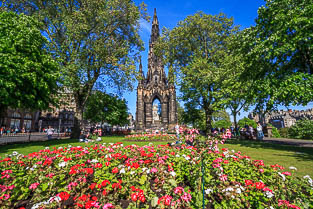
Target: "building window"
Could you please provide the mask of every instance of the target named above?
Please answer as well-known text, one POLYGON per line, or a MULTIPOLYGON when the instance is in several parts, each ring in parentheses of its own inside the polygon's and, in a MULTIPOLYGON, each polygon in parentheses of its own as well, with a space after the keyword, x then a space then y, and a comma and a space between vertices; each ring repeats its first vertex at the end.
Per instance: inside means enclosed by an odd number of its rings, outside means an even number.
POLYGON ((32 119, 32 116, 28 113, 23 117, 26 119, 32 119))
POLYGON ((21 118, 21 116, 18 112, 14 112, 12 115, 12 118, 21 118))

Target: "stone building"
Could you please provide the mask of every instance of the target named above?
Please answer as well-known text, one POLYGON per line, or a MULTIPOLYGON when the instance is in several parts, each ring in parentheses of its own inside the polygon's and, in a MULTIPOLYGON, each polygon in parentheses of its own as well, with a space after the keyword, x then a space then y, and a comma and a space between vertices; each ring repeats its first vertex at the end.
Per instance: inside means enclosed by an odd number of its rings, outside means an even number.
POLYGON ((0 125, 1 127, 5 127, 6 131, 8 129, 22 131, 23 129, 26 131, 34 131, 36 128, 39 116, 39 111, 34 111, 22 109, 14 109, 8 108, 8 109, 5 113, 3 118, 0 119, 0 125))
POLYGON ((48 128, 48 126, 50 126, 56 130, 60 130, 60 132, 65 132, 65 131, 73 128, 74 126, 74 115, 76 111, 76 106, 73 95, 70 91, 66 90, 65 90, 58 93, 59 100, 59 104, 58 107, 54 106, 49 106, 51 107, 47 110, 43 111, 40 112, 38 124, 38 130, 40 131, 44 128, 48 128))
MULTIPOLYGON (((156 42, 160 35, 159 32, 159 24, 158 19, 156 13, 156 9, 154 9, 154 15, 152 25, 152 30, 149 43, 148 64, 148 70, 146 78, 142 70, 142 65, 140 60, 139 70, 141 74, 141 77, 138 81, 137 93, 136 116, 136 130, 155 129, 165 128, 166 129, 173 129, 177 121, 176 93, 175 87, 173 82, 168 82, 168 80, 164 70, 164 66, 162 62, 162 58, 157 56, 154 52, 154 47, 156 42), (160 109, 159 114, 153 114, 153 106, 157 100, 159 103, 160 109)), ((171 81, 174 79, 170 78, 168 79, 171 81)), ((169 73, 169 77, 174 75, 170 74, 169 73)))
POLYGON ((263 115, 259 114, 250 113, 248 117, 253 120, 257 122, 261 122, 262 125, 270 123, 277 128, 279 128, 290 127, 294 125, 298 119, 299 120, 304 119, 313 120, 313 109, 301 110, 293 110, 289 109, 288 111, 280 110, 270 112, 263 115))

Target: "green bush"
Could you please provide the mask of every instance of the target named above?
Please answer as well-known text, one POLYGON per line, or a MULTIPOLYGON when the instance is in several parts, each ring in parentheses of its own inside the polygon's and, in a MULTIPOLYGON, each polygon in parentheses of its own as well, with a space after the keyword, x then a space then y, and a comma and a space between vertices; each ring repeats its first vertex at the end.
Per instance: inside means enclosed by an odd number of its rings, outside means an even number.
POLYGON ((281 138, 281 136, 277 128, 276 127, 272 127, 272 134, 274 138, 281 138))
POLYGON ((257 123, 255 121, 245 117, 243 118, 238 121, 238 125, 241 127, 245 127, 243 126, 248 125, 250 126, 250 125, 254 128, 258 127, 257 126, 257 123))
POLYGON ((290 138, 303 139, 313 139, 313 121, 309 120, 300 120, 296 122, 296 124, 289 128, 288 133, 289 134, 290 138))
POLYGON ((232 125, 230 121, 223 119, 215 122, 214 121, 213 127, 218 128, 228 128, 232 125))
POLYGON ((285 138, 289 138, 289 136, 288 132, 289 128, 287 127, 283 128, 282 128, 278 130, 281 137, 285 138))

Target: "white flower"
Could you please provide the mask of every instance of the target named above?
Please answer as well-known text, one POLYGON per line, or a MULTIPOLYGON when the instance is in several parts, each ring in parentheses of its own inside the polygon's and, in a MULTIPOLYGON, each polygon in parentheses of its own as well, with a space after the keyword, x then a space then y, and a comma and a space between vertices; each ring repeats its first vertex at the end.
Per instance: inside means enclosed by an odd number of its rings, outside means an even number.
POLYGON ((185 157, 186 160, 190 160, 191 158, 188 156, 185 157))
POLYGON ((310 176, 308 175, 307 175, 303 177, 304 179, 309 178, 310 180, 310 176))
POLYGON ((231 152, 235 153, 235 150, 231 150, 231 152))
POLYGON ((91 162, 91 163, 95 163, 100 162, 96 159, 92 159, 91 162))
POLYGON ((143 172, 147 170, 148 168, 146 168, 146 167, 142 169, 143 171, 143 172))
POLYGON ((114 145, 114 143, 109 143, 109 145, 114 145))
POLYGON ((205 192, 207 194, 209 194, 213 192, 213 190, 211 189, 206 189, 205 192))
POLYGON ((57 165, 60 167, 65 167, 66 166, 66 162, 62 162, 57 165))
POLYGON ((125 173, 125 169, 123 167, 120 171, 120 174, 125 173))
POLYGON ((275 195, 269 191, 267 191, 266 190, 265 195, 267 198, 271 198, 275 195))
POLYGON ((228 187, 224 190, 227 191, 233 191, 235 190, 231 187, 228 187))
POLYGON ((130 173, 132 176, 135 172, 136 171, 131 171, 130 173))
POLYGON ((69 144, 68 147, 69 148, 71 148, 73 146, 69 144))
POLYGON ((49 150, 50 148, 49 147, 45 147, 45 150, 49 150))
POLYGON ((236 189, 236 193, 241 194, 241 190, 242 189, 238 188, 236 189))
POLYGON ((146 172, 148 175, 150 173, 150 169, 149 168, 146 172))
POLYGON ((282 178, 284 182, 286 178, 285 179, 285 175, 279 172, 278 173, 282 178))
POLYGON ((176 157, 180 157, 180 155, 176 154, 176 157))
POLYGON ((292 167, 292 166, 288 168, 291 170, 297 170, 297 168, 296 167, 292 167))
POLYGON ((149 143, 149 146, 153 146, 153 143, 149 143))
POLYGON ((58 147, 58 149, 63 149, 63 147, 58 147))
POLYGON ((18 152, 14 151, 12 153, 13 156, 18 155, 18 152))
POLYGON ((176 174, 173 170, 171 173, 170 171, 170 175, 175 176, 176 176, 176 174))

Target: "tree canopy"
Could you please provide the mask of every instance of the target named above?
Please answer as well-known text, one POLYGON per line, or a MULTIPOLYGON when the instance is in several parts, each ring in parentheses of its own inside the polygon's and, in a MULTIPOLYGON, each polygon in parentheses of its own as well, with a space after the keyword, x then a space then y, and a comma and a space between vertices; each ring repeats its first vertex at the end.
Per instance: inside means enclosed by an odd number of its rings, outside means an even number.
POLYGON ((59 76, 58 65, 46 49, 47 40, 42 35, 39 29, 38 30, 39 23, 32 18, 22 14, 18 15, 12 12, 6 12, 4 11, 0 13, 0 99, 0 112, 3 112, 7 107, 15 108, 44 109, 55 102, 53 95, 58 90, 57 81, 59 76))
POLYGON ((313 78, 312 74, 313 70, 313 8, 311 0, 273 0, 266 1, 266 5, 258 9, 258 16, 256 20, 256 26, 246 29, 243 33, 242 52, 245 56, 245 60, 248 64, 246 70, 247 79, 252 80, 256 80, 258 83, 253 90, 255 91, 258 98, 259 105, 267 104, 267 110, 279 104, 286 106, 290 104, 297 105, 301 104, 304 105, 313 100, 312 84, 313 78))
POLYGON ((138 33, 140 27, 139 18, 145 18, 145 5, 138 6, 131 0, 108 0, 104 1, 94 0, 68 0, 64 1, 54 0, 3 0, 3 7, 18 12, 22 12, 32 16, 42 23, 41 31, 48 38, 49 44, 47 48, 53 53, 54 57, 60 59, 59 63, 63 70, 62 77, 64 83, 69 90, 73 92, 75 100, 77 112, 75 114, 75 126, 72 137, 77 138, 80 132, 81 123, 83 115, 83 111, 89 96, 94 88, 103 90, 114 87, 119 91, 132 87, 132 82, 135 78, 136 73, 135 62, 137 60, 139 51, 143 50, 143 44, 138 33))
POLYGON ((182 95, 182 99, 186 104, 190 103, 194 108, 203 110, 205 114, 205 128, 206 132, 210 132, 212 125, 212 115, 214 111, 222 109, 224 105, 222 100, 222 96, 221 92, 225 71, 223 64, 225 57, 229 51, 228 46, 232 36, 238 29, 233 23, 232 18, 227 18, 225 14, 214 15, 208 15, 198 11, 195 15, 190 16, 179 22, 177 26, 171 30, 165 29, 161 40, 157 48, 158 53, 163 53, 165 63, 172 69, 176 69, 178 81, 182 95))
POLYGON ((110 124, 111 125, 118 125, 122 126, 128 124, 128 109, 126 101, 115 96, 104 93, 104 92, 97 91, 93 93, 92 93, 87 102, 84 114, 85 114, 85 119, 89 120, 92 122, 98 123, 102 123, 106 122, 110 124))

